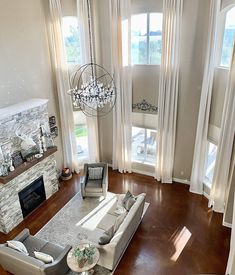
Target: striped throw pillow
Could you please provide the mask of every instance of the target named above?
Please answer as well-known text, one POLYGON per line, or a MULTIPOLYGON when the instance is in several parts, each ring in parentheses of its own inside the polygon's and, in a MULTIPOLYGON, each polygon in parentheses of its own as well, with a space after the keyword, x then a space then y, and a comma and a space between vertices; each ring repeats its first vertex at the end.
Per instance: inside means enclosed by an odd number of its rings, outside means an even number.
POLYGON ((103 171, 103 167, 93 167, 95 168, 89 167, 88 170, 88 179, 93 180, 97 180, 102 179, 103 171))

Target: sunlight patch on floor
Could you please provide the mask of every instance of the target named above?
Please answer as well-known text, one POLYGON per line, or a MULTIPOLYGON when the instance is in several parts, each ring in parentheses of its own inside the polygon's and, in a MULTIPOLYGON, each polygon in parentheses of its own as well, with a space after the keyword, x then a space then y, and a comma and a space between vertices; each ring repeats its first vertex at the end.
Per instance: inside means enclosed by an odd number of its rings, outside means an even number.
POLYGON ((107 198, 100 203, 99 206, 92 211, 75 225, 77 226, 81 226, 86 229, 88 229, 91 231, 93 231, 95 229, 102 219, 112 206, 113 205, 113 201, 116 200, 116 196, 107 197, 107 198))
POLYGON ((182 252, 184 248, 188 242, 192 234, 191 233, 186 227, 182 227, 184 228, 174 237, 173 241, 175 248, 176 251, 175 252, 173 256, 172 254, 171 260, 175 262, 176 262, 182 252))

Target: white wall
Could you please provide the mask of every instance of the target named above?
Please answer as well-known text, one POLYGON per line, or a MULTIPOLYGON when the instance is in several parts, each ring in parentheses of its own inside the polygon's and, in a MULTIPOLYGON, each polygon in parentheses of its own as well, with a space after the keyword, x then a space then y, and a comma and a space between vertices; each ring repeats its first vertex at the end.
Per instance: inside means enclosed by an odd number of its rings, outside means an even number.
MULTIPOLYGON (((59 119, 57 109, 57 103, 54 92, 51 69, 47 40, 44 12, 43 0, 18 0, 16 1, 2 0, 0 2, 0 89, 0 108, 4 107, 32 98, 45 98, 49 99, 49 115, 56 115, 59 124, 59 119)), ((57 136, 56 141, 58 147, 57 158, 58 167, 61 167, 61 139, 57 136)), ((60 126, 58 131, 61 131, 60 126)))

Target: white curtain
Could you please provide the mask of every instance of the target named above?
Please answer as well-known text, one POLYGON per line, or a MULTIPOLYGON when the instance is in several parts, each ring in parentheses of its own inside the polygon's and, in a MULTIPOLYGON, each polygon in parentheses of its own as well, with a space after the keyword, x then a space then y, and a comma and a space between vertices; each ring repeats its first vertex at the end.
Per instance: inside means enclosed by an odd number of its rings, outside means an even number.
POLYGON ((164 183, 172 183, 172 178, 175 144, 176 123, 177 111, 178 87, 179 71, 180 53, 181 31, 181 25, 183 6, 183 0, 163 0, 163 17, 162 50, 162 56, 160 72, 159 97, 158 104, 159 107, 158 122, 157 150, 155 178, 164 183))
POLYGON ((121 172, 131 172, 131 139, 132 123, 131 119, 132 111, 132 83, 131 60, 131 0, 111 0, 111 30, 112 60, 112 64, 117 93, 117 97, 116 104, 113 110, 113 169, 117 169, 121 172))
MULTIPOLYGON (((233 210, 232 228, 231 236, 230 247, 229 257, 226 272, 226 274, 233 275, 235 275, 235 197, 234 195, 233 210)), ((232 180, 232 176, 234 172, 235 162, 235 155, 234 155, 231 168, 230 175, 229 183, 231 186, 232 180)))
MULTIPOLYGON (((81 51, 82 63, 81 65, 87 64, 91 62, 91 57, 90 46, 89 37, 88 14, 88 9, 87 0, 77 0, 77 6, 79 27, 80 35, 81 51)), ((86 118, 88 134, 88 144, 89 158, 89 162, 99 162, 99 142, 98 125, 98 121, 97 117, 89 117, 87 116, 86 118)), ((94 57, 94 48, 92 48, 92 53, 94 57)), ((92 42, 93 46, 95 46, 94 43, 93 44, 92 42)), ((93 42, 94 42, 94 37, 93 38, 93 42)))
POLYGON ((217 155, 212 184, 210 195, 209 206, 213 206, 213 211, 224 213, 225 207, 227 200, 228 194, 227 190, 229 186, 229 175, 231 174, 232 162, 232 155, 234 138, 235 128, 235 48, 234 48, 232 60, 230 69, 229 78, 226 91, 225 101, 223 109, 223 113, 221 127, 221 131, 220 138, 218 146, 217 155))
POLYGON ((207 141, 209 123, 209 119, 211 102, 213 83, 215 62, 216 42, 217 35, 218 19, 220 8, 220 4, 221 0, 210 0, 210 8, 209 25, 207 47, 207 51, 204 70, 204 74, 202 87, 199 112, 197 128, 195 144, 193 162, 192 168, 190 188, 190 192, 201 194, 203 193, 203 182, 205 173, 205 169, 207 141))
POLYGON ((76 154, 76 143, 74 131, 73 111, 71 99, 67 92, 70 88, 68 71, 66 62, 64 44, 63 45, 62 27, 61 29, 62 18, 61 5, 60 0, 49 0, 49 9, 50 13, 49 20, 49 34, 50 52, 51 50, 53 68, 55 72, 56 81, 58 98, 59 102, 59 107, 61 126, 61 131, 63 150, 63 159, 64 167, 68 167, 74 171, 79 172, 77 159, 76 154))

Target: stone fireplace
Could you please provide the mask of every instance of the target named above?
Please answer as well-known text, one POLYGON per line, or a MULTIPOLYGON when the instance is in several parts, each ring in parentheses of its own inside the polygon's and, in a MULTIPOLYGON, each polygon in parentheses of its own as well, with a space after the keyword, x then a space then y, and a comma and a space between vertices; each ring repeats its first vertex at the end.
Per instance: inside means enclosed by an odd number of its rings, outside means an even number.
MULTIPOLYGON (((45 152, 42 158, 22 164, 14 172, 10 172, 9 176, 5 177, 0 177, 0 231, 4 233, 9 233, 17 225, 34 209, 58 190, 57 168, 54 153, 56 152, 56 148, 54 148, 45 152)), ((22 124, 33 122, 35 120, 42 122, 43 124, 48 123, 47 100, 38 99, 34 99, 12 106, 0 110, 0 146, 3 154, 8 151, 13 152, 19 149, 19 144, 15 135, 15 128, 22 124)))

